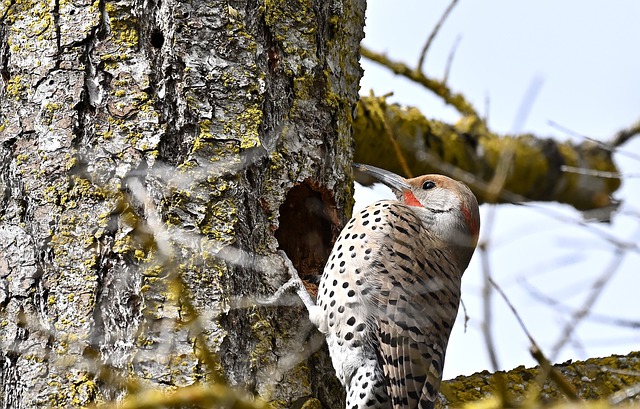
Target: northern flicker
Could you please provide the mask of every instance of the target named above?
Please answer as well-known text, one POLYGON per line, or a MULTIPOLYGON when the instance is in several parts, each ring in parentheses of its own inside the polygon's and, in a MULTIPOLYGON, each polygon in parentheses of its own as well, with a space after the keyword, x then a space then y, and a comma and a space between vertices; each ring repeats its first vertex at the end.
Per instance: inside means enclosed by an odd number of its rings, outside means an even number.
POLYGON ((441 175, 427 175, 406 179, 385 170, 366 165, 353 165, 356 169, 372 176, 392 189, 399 200, 383 200, 372 204, 355 214, 342 231, 334 246, 321 278, 316 303, 311 300, 286 255, 282 254, 292 276, 288 287, 296 287, 308 310, 310 319, 326 337, 336 375, 347 390, 346 409, 383 408, 433 408, 441 379, 448 339, 457 314, 460 298, 461 278, 470 261, 477 242, 480 222, 477 199, 465 184, 441 175))

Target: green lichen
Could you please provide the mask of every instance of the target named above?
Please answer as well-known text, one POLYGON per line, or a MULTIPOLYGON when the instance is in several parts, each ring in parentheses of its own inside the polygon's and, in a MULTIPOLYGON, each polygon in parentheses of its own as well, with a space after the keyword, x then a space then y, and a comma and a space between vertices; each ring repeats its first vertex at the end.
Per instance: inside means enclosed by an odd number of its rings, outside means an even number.
POLYGON ((321 409, 324 407, 323 406, 320 401, 316 398, 309 398, 301 407, 301 409, 321 409))
POLYGON ((280 333, 275 329, 271 323, 272 318, 263 316, 260 309, 255 309, 250 314, 251 328, 252 338, 256 340, 256 344, 249 354, 249 360, 251 367, 256 369, 265 367, 270 363, 273 358, 273 339, 285 336, 285 334, 280 333))
POLYGON ((240 149, 247 149, 259 146, 260 142, 260 136, 259 131, 263 116, 262 109, 257 105, 252 105, 235 118, 233 122, 229 123, 225 126, 225 133, 229 133, 229 132, 240 140, 240 149))
POLYGON ((113 42, 123 48, 129 49, 137 47, 139 42, 139 24, 136 18, 131 13, 130 8, 119 5, 119 3, 107 2, 105 5, 105 10, 109 17, 110 26, 113 38, 113 42))
POLYGON ((75 379, 71 385, 70 390, 70 396, 72 404, 78 406, 82 406, 86 405, 90 403, 94 400, 96 396, 98 391, 98 387, 95 381, 85 374, 82 374, 79 378, 75 379))
POLYGON ((295 30, 295 33, 303 35, 306 43, 313 44, 315 43, 314 37, 317 30, 317 24, 315 18, 314 7, 311 1, 307 0, 266 0, 264 6, 264 15, 266 24, 271 28, 271 32, 275 40, 281 43, 285 52, 290 53, 303 54, 308 51, 301 47, 299 42, 292 41, 288 41, 288 33, 290 36, 289 30, 295 30))
POLYGON ((26 85, 20 76, 16 75, 8 80, 6 85, 7 95, 12 96, 16 101, 21 99, 25 96, 24 94, 26 89, 26 85))

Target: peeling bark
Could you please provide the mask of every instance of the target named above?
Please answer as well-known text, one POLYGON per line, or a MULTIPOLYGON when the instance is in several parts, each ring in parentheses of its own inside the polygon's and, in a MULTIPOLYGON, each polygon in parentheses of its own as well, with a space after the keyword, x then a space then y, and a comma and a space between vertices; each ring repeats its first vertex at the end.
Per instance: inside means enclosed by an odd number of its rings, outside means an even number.
POLYGON ((3 79, 0 97, 0 348, 0 404, 4 407, 79 407, 95 402, 106 402, 148 387, 184 386, 221 377, 281 407, 316 396, 327 408, 343 405, 327 354, 314 343, 317 334, 296 307, 256 308, 254 297, 270 293, 287 278, 275 253, 278 247, 295 253, 297 268, 309 275, 318 274, 318 254, 326 253, 351 208, 351 121, 361 72, 358 62, 358 45, 363 35, 364 1, 224 1, 204 2, 122 0, 101 2, 13 1, 0 4, 0 71, 3 79), (314 221, 307 230, 286 229, 298 216, 283 206, 301 206, 314 221), (302 185, 308 196, 287 196, 302 185), (207 360, 206 349, 218 357, 214 366, 207 360), (152 212, 160 219, 159 227, 152 224, 152 212))

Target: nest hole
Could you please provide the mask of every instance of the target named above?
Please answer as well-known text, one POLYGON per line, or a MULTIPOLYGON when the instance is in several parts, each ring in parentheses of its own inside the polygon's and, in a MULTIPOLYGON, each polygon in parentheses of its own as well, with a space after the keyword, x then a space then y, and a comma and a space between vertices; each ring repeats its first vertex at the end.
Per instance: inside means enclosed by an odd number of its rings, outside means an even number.
POLYGON ((280 207, 279 228, 274 232, 280 247, 288 256, 304 281, 308 291, 314 296, 317 291, 317 285, 323 269, 339 231, 340 223, 334 198, 330 191, 323 187, 309 181, 295 186, 288 193, 284 202, 280 207))

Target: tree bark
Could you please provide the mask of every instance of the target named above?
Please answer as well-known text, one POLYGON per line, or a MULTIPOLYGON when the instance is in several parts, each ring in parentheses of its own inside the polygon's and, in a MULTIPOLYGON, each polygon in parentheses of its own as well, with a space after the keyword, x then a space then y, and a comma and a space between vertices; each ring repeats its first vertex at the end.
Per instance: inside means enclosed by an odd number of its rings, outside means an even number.
POLYGON ((318 335, 298 309, 255 307, 255 296, 272 293, 287 278, 275 250, 283 248, 303 275, 317 275, 352 205, 350 167, 352 158, 351 125, 360 76, 358 46, 363 34, 365 1, 137 1, 71 2, 14 0, 0 5, 0 70, 3 80, 0 103, 0 316, 0 401, 2 407, 75 407, 109 401, 156 387, 179 387, 212 380, 240 386, 280 407, 315 397, 327 408, 343 405, 326 351, 316 352, 318 335))
MULTIPOLYGON (((535 392, 539 395, 536 401, 548 407, 552 404, 565 403, 570 399, 564 391, 548 375, 540 379, 541 367, 529 368, 522 366, 510 370, 493 373, 485 371, 468 376, 462 376, 443 382, 442 393, 439 397, 438 406, 442 409, 462 406, 488 398, 492 396, 499 401, 480 403, 484 407, 509 407, 518 406, 524 402, 534 402, 530 399, 535 392), (500 403, 496 385, 498 376, 505 387, 508 401, 500 403)), ((640 353, 636 351, 624 356, 614 355, 609 357, 597 358, 574 362, 569 361, 561 364, 553 365, 553 370, 570 382, 573 392, 578 398, 587 401, 599 401, 593 406, 606 407, 622 407, 624 403, 632 407, 639 401, 637 376, 640 370, 640 353)), ((565 407, 589 407, 588 403, 575 401, 565 407)), ((561 409, 564 405, 557 405, 561 409)))

